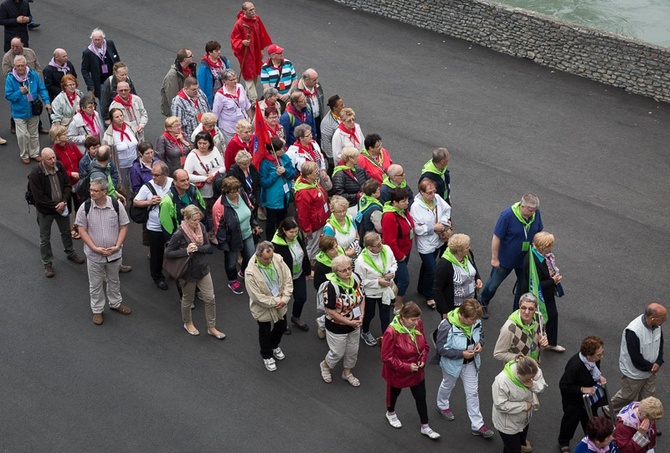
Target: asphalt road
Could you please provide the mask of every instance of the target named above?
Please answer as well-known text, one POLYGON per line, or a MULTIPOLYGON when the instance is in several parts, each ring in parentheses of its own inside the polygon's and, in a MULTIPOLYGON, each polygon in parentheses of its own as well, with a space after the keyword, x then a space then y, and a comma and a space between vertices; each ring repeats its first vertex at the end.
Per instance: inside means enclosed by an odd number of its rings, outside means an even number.
MULTIPOLYGON (((470 235, 482 274, 488 274, 489 241, 499 212, 529 190, 539 195, 545 228, 557 236, 555 249, 567 295, 559 302, 560 324, 559 341, 570 353, 543 355, 543 367, 549 385, 531 425, 530 438, 537 452, 558 451, 556 438, 561 415, 558 381, 565 363, 586 335, 601 335, 607 348, 602 367, 614 390, 618 389, 618 350, 622 328, 652 300, 666 301, 668 261, 670 115, 668 105, 502 55, 468 43, 339 6, 327 0, 282 0, 255 4, 270 33, 299 70, 316 67, 327 96, 338 92, 355 111, 365 133, 378 132, 395 161, 404 165, 412 186, 434 147, 446 146, 451 153, 455 229, 470 235)), ((124 263, 133 265, 133 272, 122 276, 123 301, 135 311, 128 317, 107 311, 103 327, 91 324, 85 267, 66 261, 54 232, 55 279, 43 278, 35 213, 22 201, 29 168, 20 162, 14 136, 9 135, 8 105, 3 99, 0 135, 10 140, 2 149, 4 173, 0 210, 2 322, 0 452, 44 451, 370 451, 501 451, 499 436, 488 441, 470 436, 461 386, 456 388, 451 402, 457 421, 443 422, 433 410, 441 372, 435 367, 428 368, 427 381, 431 426, 443 436, 437 443, 419 435, 419 422, 409 390, 402 393, 397 410, 404 427, 395 431, 385 422, 384 388, 378 350, 361 345, 356 373, 363 385, 354 389, 338 378, 329 386, 320 380, 318 364, 328 348, 313 332, 295 332, 281 343, 287 357, 273 374, 265 371, 259 355, 255 321, 250 317, 246 296, 233 296, 226 287, 222 253, 211 256, 217 299, 218 325, 229 337, 222 343, 206 335, 191 337, 182 330, 176 291, 160 292, 150 280, 145 248, 139 242, 139 227, 133 224, 124 249, 124 263)), ((228 37, 240 2, 166 0, 162 2, 37 0, 31 6, 41 26, 29 40, 45 66, 56 46, 64 47, 77 68, 92 28, 99 25, 114 41, 151 116, 146 136, 154 141, 161 131, 159 86, 179 47, 188 46, 200 57, 207 40, 218 39, 229 57, 228 37)), ((492 346, 512 304, 510 279, 500 288, 484 330, 487 338, 480 377, 480 401, 486 423, 491 427, 491 383, 503 365, 492 359, 492 346)), ((659 374, 658 397, 668 402, 667 369, 659 374)), ((204 332, 204 313, 200 303, 193 314, 196 325, 204 332)), ((424 321, 430 330, 439 322, 436 313, 425 311, 424 321)), ((314 319, 313 302, 307 303, 304 319, 314 319)), ((415 282, 419 259, 414 252, 411 263, 415 282)), ((413 284, 408 299, 417 297, 413 284)))

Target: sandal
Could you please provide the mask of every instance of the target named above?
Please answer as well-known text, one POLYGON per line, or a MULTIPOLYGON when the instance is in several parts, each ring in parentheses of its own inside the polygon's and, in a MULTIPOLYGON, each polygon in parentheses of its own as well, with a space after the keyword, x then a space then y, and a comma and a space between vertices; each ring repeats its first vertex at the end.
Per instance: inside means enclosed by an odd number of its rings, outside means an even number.
POLYGON ((349 375, 342 374, 342 379, 347 381, 351 386, 355 387, 359 387, 360 383, 359 379, 355 377, 352 373, 347 374, 349 375))
POLYGON ((327 384, 332 383, 332 376, 330 368, 326 365, 325 368, 322 361, 320 364, 321 374, 321 376, 324 382, 329 383, 327 384))
POLYGON ((436 308, 436 304, 434 300, 431 299, 426 301, 426 305, 429 306, 427 307, 433 310, 436 308))

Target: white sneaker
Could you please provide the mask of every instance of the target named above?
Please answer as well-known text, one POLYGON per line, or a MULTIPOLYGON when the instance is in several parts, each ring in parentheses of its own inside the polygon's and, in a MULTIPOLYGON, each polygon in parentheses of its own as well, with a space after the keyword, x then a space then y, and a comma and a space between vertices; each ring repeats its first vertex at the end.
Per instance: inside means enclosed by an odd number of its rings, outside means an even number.
POLYGON ((395 428, 398 429, 402 427, 402 423, 399 420, 396 413, 391 414, 388 412, 386 412, 386 417, 390 425, 395 428))
POLYGON ((275 360, 272 358, 268 358, 270 359, 263 359, 265 367, 267 370, 272 372, 277 370, 275 369, 277 369, 275 360))
POLYGON ((280 361, 285 359, 285 355, 282 350, 278 347, 278 348, 273 349, 273 354, 274 358, 280 361))
POLYGON ((440 438, 440 434, 434 431, 428 426, 422 426, 421 429, 421 434, 425 435, 431 439, 435 440, 436 439, 440 438))

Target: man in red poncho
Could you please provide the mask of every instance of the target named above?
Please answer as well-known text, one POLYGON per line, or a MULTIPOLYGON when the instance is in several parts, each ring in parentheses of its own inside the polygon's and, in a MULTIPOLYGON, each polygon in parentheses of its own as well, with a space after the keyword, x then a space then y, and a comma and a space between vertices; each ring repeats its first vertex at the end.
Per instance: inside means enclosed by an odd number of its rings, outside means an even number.
POLYGON ((242 9, 238 14, 236 22, 231 33, 231 47, 240 64, 241 77, 247 93, 247 96, 252 103, 258 98, 256 87, 261 70, 264 48, 273 43, 264 25, 261 20, 256 14, 254 5, 250 2, 243 2, 242 9))

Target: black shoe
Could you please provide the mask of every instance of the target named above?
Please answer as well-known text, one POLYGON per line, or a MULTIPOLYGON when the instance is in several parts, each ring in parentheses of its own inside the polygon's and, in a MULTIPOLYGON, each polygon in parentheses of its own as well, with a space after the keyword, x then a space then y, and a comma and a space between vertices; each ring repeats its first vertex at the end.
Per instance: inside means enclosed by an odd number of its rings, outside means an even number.
POLYGON ((155 282, 157 287, 162 290, 168 290, 168 285, 165 280, 159 280, 155 282))
POLYGON ((28 27, 30 30, 40 27, 41 24, 39 23, 31 23, 33 24, 29 24, 28 27))
POLYGON ((486 305, 482 305, 482 319, 488 319, 489 317, 488 306, 486 305))
POLYGON ((39 129, 39 134, 44 135, 48 135, 49 133, 50 132, 44 129, 39 129))
POLYGON ((16 129, 14 124, 12 124, 11 127, 11 134, 16 134, 16 129))
POLYGON ((306 331, 304 332, 309 331, 309 328, 307 324, 303 321, 298 318, 292 317, 291 318, 291 323, 301 330, 306 331))
POLYGON ((284 335, 291 335, 292 332, 290 326, 289 328, 288 324, 284 332, 284 335))

